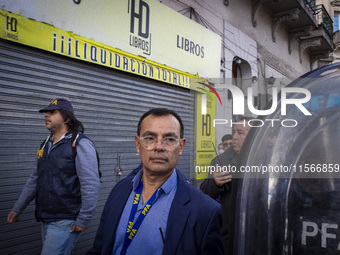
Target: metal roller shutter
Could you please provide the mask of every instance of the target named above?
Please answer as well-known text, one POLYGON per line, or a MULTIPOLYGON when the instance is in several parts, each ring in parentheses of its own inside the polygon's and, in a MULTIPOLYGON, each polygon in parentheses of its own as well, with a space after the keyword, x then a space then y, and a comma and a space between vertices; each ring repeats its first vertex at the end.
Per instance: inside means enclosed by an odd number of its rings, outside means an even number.
MULTIPOLYGON (((42 115, 37 111, 47 105, 53 98, 62 97, 68 98, 73 104, 77 118, 84 123, 85 134, 94 141, 100 156, 101 170, 103 174, 100 194, 96 214, 89 229, 83 233, 76 246, 75 254, 83 254, 92 244, 99 220, 101 212, 109 192, 119 179, 124 177, 139 164, 139 158, 135 151, 134 137, 138 120, 143 113, 152 107, 165 107, 173 109, 178 112, 184 121, 187 145, 178 165, 189 178, 193 160, 194 122, 194 95, 189 90, 87 63, 20 45, 0 40, 0 160, 1 170, 0 181, 0 215, 2 219, 6 218, 8 213, 17 199, 34 165, 37 148, 42 141, 47 137, 48 133, 44 126, 42 115), (122 177, 115 173, 119 167, 122 171, 122 177)), ((1 254, 39 254, 41 245, 40 230, 40 224, 35 223, 34 214, 34 204, 33 200, 21 216, 21 222, 10 225, 1 220, 0 246, 1 254)))

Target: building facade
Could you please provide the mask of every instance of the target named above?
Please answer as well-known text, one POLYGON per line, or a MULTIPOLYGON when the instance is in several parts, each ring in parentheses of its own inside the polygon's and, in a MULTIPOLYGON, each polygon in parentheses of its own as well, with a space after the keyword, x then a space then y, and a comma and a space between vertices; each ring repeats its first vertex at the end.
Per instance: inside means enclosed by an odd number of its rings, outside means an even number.
MULTIPOLYGON (((253 88, 254 108, 263 109, 270 99, 273 86, 280 88, 302 75, 318 67, 332 62, 333 42, 333 4, 328 0, 270 0, 266 1, 260 0, 204 0, 200 1, 186 0, 162 0, 164 4, 222 36, 221 73, 218 81, 235 84, 241 88, 246 95, 248 86, 253 88)), ((220 90, 225 103, 223 107, 217 107, 217 118, 229 120, 232 116, 232 98, 226 90, 220 90)), ((230 125, 216 129, 216 143, 220 142, 220 138, 225 134, 231 132, 230 125)))
POLYGON ((340 32, 339 28, 340 22, 340 1, 334 0, 336 1, 331 1, 331 5, 333 6, 334 12, 333 11, 334 17, 334 53, 333 51, 334 62, 339 62, 340 60, 340 48, 339 50, 340 42, 340 32))

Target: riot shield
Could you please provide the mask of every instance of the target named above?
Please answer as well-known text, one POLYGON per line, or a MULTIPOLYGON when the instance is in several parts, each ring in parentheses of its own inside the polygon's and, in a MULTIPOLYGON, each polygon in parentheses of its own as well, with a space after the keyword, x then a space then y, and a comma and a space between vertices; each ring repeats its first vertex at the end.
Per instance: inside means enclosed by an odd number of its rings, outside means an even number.
MULTIPOLYGON (((340 113, 340 64, 334 64, 311 72, 291 83, 288 87, 301 88, 307 89, 311 94, 311 99, 302 106, 312 115, 307 115, 294 105, 287 105, 286 115, 282 115, 282 108, 267 116, 260 118, 262 127, 252 127, 242 149, 239 169, 243 169, 243 177, 237 191, 237 204, 235 224, 234 254, 243 255, 301 255, 340 254, 340 113)), ((299 98, 302 94, 296 93, 285 95, 287 99, 299 98)), ((281 96, 278 103, 283 103, 281 96)))

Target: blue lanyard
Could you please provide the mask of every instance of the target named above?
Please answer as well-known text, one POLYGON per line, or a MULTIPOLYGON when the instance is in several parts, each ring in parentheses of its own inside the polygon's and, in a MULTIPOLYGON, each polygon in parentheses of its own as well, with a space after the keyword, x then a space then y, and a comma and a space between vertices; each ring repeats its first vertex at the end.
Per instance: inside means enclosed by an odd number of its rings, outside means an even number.
POLYGON ((136 192, 132 206, 130 215, 126 230, 126 233, 124 242, 123 247, 120 254, 125 255, 129 246, 136 234, 141 224, 148 213, 152 205, 156 198, 157 190, 158 192, 159 188, 155 191, 151 198, 148 200, 139 216, 134 224, 133 223, 134 218, 137 211, 139 200, 141 199, 141 195, 143 186, 143 182, 141 181, 137 188, 136 192))

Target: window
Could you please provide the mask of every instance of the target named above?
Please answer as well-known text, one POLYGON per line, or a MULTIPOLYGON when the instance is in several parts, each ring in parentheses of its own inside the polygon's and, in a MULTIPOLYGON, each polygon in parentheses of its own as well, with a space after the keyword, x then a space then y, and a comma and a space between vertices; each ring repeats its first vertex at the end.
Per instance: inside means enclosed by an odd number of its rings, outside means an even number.
POLYGON ((334 15, 334 32, 338 31, 339 29, 340 12, 335 12, 334 15))

